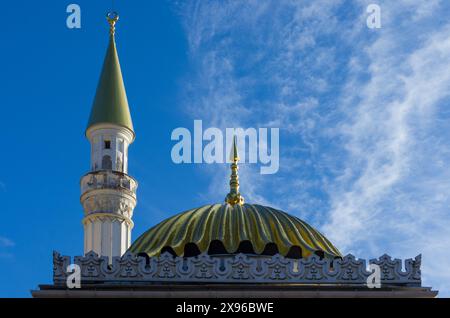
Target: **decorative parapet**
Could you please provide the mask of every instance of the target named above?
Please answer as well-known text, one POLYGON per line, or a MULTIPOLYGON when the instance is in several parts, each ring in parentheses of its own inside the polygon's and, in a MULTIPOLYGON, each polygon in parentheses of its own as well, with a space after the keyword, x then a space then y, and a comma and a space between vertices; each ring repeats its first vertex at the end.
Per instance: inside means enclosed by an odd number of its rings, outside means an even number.
MULTIPOLYGON (((271 257, 260 257, 242 254, 221 256, 212 256, 205 254, 190 258, 174 257, 168 253, 164 253, 159 257, 147 258, 135 255, 129 252, 122 256, 113 258, 112 264, 108 264, 108 257, 99 257, 95 252, 91 252, 82 257, 78 256, 74 258, 74 263, 80 267, 81 273, 81 283, 105 283, 109 284, 122 283, 166 282, 171 283, 189 282, 196 283, 271 283, 365 285, 373 272, 367 270, 366 261, 358 259, 350 254, 340 259, 331 260, 321 259, 315 255, 307 259, 298 260, 285 258, 278 254, 271 257)), ((392 258, 385 254, 379 258, 370 260, 369 264, 380 265, 381 285, 421 286, 421 254, 413 259, 406 259, 404 271, 401 260, 392 258)), ((54 285, 65 285, 68 277, 71 273, 66 271, 71 263, 70 256, 61 256, 58 252, 54 252, 53 257, 54 270, 53 271, 54 285)))
POLYGON ((138 185, 136 180, 130 176, 124 173, 117 171, 112 171, 103 170, 99 171, 91 172, 83 176, 81 180, 81 193, 85 193, 91 190, 103 189, 107 189, 124 190, 129 191, 132 195, 136 195, 136 190, 138 185))

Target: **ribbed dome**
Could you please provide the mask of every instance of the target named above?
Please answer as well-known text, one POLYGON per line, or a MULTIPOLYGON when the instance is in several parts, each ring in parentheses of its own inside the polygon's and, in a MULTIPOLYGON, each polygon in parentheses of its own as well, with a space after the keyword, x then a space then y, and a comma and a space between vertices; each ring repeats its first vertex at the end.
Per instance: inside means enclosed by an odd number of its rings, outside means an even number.
POLYGON ((259 205, 245 204, 241 205, 215 204, 189 210, 169 218, 150 229, 138 238, 129 249, 133 253, 144 253, 151 257, 159 255, 162 250, 169 250, 180 256, 191 256, 188 249, 200 252, 218 253, 221 249, 223 253, 247 252, 250 250, 257 254, 273 254, 277 252, 285 256, 302 257, 307 257, 315 252, 326 257, 341 257, 340 253, 326 237, 309 225, 298 218, 276 209, 259 205))

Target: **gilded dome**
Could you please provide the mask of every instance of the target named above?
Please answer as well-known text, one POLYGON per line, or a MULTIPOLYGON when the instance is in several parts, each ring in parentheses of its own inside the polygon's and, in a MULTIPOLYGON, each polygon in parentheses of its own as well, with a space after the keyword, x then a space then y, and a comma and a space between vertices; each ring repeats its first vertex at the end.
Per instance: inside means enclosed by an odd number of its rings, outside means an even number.
POLYGON ((144 253, 151 257, 160 255, 161 252, 168 251, 180 256, 193 256, 200 253, 207 252, 211 254, 231 254, 240 252, 254 254, 272 255, 278 253, 284 256, 296 258, 307 257, 314 253, 331 258, 342 256, 337 248, 324 236, 310 225, 296 217, 279 210, 269 207, 253 204, 231 204, 225 203, 204 206, 183 212, 167 219, 150 229, 138 238, 132 245, 129 250, 134 253, 144 253))
POLYGON ((239 191, 237 139, 235 135, 230 158, 231 162, 230 191, 226 196, 224 204, 207 205, 186 211, 169 218, 150 229, 138 238, 128 250, 135 254, 144 254, 150 257, 157 256, 166 251, 176 255, 186 257, 193 256, 206 252, 210 254, 232 254, 239 253, 269 255, 280 254, 286 257, 295 258, 309 257, 313 253, 329 258, 341 257, 340 253, 326 237, 305 222, 294 216, 273 208, 255 204, 244 204, 244 200, 239 191))

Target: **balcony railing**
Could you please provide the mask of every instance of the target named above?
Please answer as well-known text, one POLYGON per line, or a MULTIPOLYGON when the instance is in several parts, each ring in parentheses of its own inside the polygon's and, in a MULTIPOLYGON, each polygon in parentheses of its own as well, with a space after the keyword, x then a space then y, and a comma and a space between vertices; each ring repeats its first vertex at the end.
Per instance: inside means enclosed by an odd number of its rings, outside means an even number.
POLYGON ((103 170, 99 171, 91 172, 83 176, 81 180, 81 192, 82 194, 88 191, 98 189, 108 189, 127 190, 135 194, 138 184, 136 180, 128 175, 124 173, 116 171, 111 171, 103 170))

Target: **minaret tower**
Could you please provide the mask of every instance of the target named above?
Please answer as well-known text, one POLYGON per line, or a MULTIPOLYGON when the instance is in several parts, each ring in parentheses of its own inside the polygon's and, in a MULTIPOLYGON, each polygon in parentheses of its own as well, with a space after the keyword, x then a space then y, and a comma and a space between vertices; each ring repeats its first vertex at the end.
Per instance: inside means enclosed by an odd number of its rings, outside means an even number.
POLYGON ((136 194, 137 182, 128 174, 128 147, 133 142, 135 137, 125 89, 115 43, 115 25, 119 18, 116 12, 106 14, 110 28, 109 44, 86 131, 86 136, 91 145, 91 171, 81 178, 81 201, 84 211, 84 217, 82 222, 84 227, 84 254, 93 251, 102 256, 114 257, 123 255, 130 245, 131 239, 132 220, 133 210, 136 204, 136 194))

